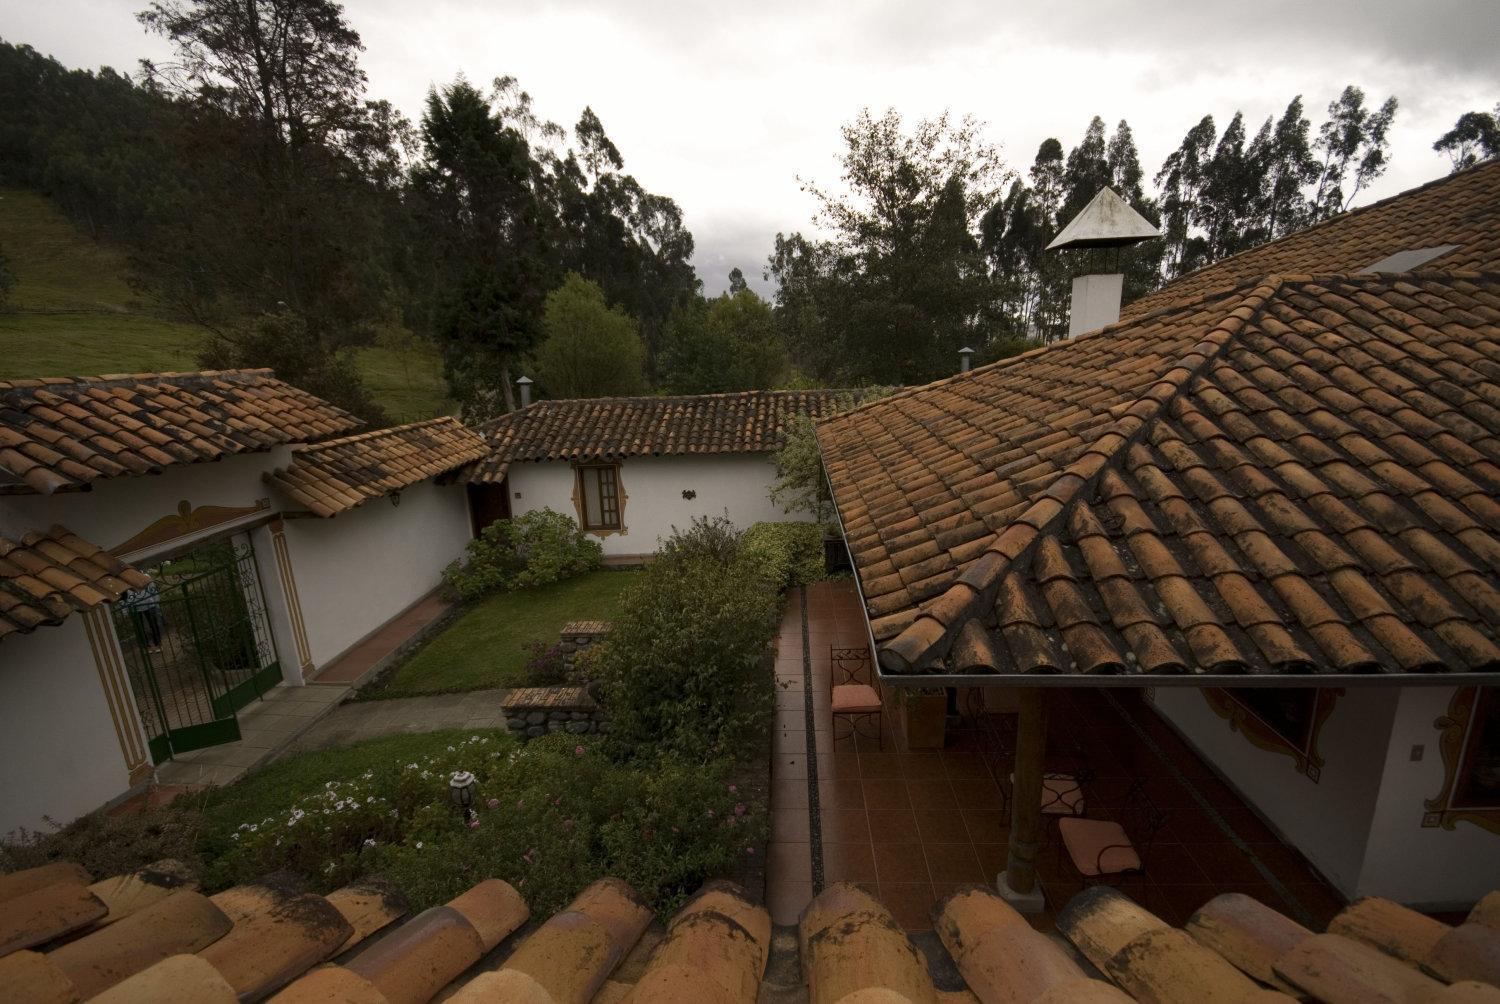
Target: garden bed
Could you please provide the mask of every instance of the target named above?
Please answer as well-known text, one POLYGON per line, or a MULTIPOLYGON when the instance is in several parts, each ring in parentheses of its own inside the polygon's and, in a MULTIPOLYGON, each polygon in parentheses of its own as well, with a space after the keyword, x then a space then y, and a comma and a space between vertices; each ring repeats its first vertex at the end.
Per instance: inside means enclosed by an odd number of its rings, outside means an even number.
POLYGON ((555 644, 564 625, 574 620, 610 619, 618 612, 621 595, 639 573, 628 571, 596 571, 557 583, 495 594, 477 602, 456 616, 453 622, 396 665, 380 681, 360 693, 362 698, 396 698, 514 686, 525 684, 525 665, 531 656, 526 647, 533 643, 555 644))

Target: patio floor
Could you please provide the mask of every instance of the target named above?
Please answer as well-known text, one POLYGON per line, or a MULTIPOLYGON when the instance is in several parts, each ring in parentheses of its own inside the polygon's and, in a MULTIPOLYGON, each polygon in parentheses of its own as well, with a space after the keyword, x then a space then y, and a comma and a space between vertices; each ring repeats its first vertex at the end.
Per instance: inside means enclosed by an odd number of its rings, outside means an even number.
MULTIPOLYGON (((1009 831, 1000 785, 1008 778, 1012 761, 977 729, 955 728, 952 716, 942 752, 906 753, 895 709, 885 712, 885 749, 873 738, 831 738, 829 647, 868 645, 854 584, 845 580, 811 585, 804 594, 794 590, 783 614, 775 667, 778 689, 771 790, 772 835, 768 853, 768 905, 777 923, 794 923, 811 897, 825 884, 847 880, 868 885, 909 931, 929 930, 931 906, 953 889, 968 883, 992 883, 1005 864, 1009 831)), ((1148 794, 1170 817, 1145 858, 1145 874, 1112 883, 1175 926, 1221 891, 1242 891, 1319 930, 1345 902, 1290 848, 1159 718, 1138 692, 1067 689, 1049 693, 1049 770, 1078 769, 1080 755, 1095 776, 1084 788, 1089 818, 1108 818, 1135 778, 1145 778, 1148 794)), ((1048 910, 1032 919, 1038 928, 1051 929, 1055 912, 1083 887, 1050 824, 1037 867, 1048 910)))

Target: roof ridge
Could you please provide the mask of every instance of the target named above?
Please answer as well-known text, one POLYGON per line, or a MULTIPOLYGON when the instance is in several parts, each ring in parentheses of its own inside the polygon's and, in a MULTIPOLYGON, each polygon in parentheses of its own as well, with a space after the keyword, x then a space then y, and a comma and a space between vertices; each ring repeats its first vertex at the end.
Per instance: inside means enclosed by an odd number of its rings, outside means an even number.
POLYGON ((892 673, 909 673, 948 652, 963 625, 993 603, 1002 578, 1043 536, 1063 519, 1086 489, 1095 483, 1213 361, 1217 359, 1282 286, 1282 278, 1272 275, 1241 298, 1236 306, 1187 350, 1077 458, 1068 464, 999 535, 940 596, 929 602, 913 622, 879 650, 881 666, 892 673))
POLYGON ((830 395, 858 392, 867 388, 845 388, 767 389, 690 394, 662 395, 624 395, 587 398, 548 398, 535 400, 527 406, 488 421, 492 423, 543 404, 595 404, 625 402, 664 402, 715 399, 746 398, 765 396, 830 395))
POLYGON ((453 423, 478 435, 480 434, 450 414, 424 420, 370 430, 335 439, 299 444, 292 448, 293 455, 300 455, 310 452, 403 432, 432 425, 453 423))
POLYGON ((279 379, 270 367, 243 367, 228 369, 188 371, 172 371, 148 373, 124 373, 76 376, 57 376, 22 378, 0 380, 0 391, 42 388, 53 388, 81 384, 105 386, 175 381, 186 379, 217 379, 261 376, 279 379))
MULTIPOLYGON (((1202 265, 1189 272, 1175 278, 1161 288, 1137 299, 1142 299, 1164 292, 1177 283, 1184 282, 1199 274, 1242 256, 1260 252, 1264 250, 1377 209, 1395 201, 1455 182, 1460 178, 1489 169, 1500 169, 1500 159, 1493 159, 1433 179, 1415 187, 1398 192, 1377 201, 1345 211, 1318 221, 1308 226, 1247 249, 1202 265)), ((1221 290, 1231 287, 1217 287, 1221 290)))

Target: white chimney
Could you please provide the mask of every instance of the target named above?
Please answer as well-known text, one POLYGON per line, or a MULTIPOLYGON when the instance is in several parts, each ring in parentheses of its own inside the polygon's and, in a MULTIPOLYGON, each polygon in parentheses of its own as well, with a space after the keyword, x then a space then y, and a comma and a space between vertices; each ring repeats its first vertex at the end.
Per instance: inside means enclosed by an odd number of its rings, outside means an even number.
POLYGON ((974 352, 972 348, 965 346, 959 350, 960 360, 960 372, 968 372, 971 367, 971 359, 974 352))
POLYGON ((516 381, 520 394, 520 406, 524 408, 529 406, 531 402, 531 389, 534 382, 529 378, 523 375, 516 381))
MULTIPOLYGON (((1048 251, 1087 248, 1122 248, 1160 235, 1159 231, 1110 188, 1104 187, 1074 219, 1069 222, 1048 246, 1048 251)), ((1079 275, 1073 279, 1069 327, 1070 337, 1096 330, 1118 321, 1123 289, 1123 273, 1079 275)))

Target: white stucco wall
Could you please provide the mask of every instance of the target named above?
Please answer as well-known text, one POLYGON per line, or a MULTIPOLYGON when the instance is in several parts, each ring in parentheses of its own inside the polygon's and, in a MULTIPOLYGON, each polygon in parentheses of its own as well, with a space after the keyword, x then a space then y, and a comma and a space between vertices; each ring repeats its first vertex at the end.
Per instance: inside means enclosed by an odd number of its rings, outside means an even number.
MULTIPOLYGON (((695 516, 727 516, 742 531, 757 522, 807 519, 803 514, 787 514, 769 501, 768 492, 776 477, 770 454, 720 454, 693 456, 631 457, 620 462, 620 484, 626 499, 623 515, 625 531, 600 537, 606 555, 643 555, 655 551, 660 540, 670 534, 672 527, 686 528, 695 516), (682 498, 684 490, 696 493, 692 500, 682 498)), ((512 511, 515 515, 547 507, 577 518, 573 495, 576 475, 570 462, 556 462, 512 464, 508 474, 512 511)))
POLYGON ((1465 908, 1486 892, 1500 887, 1500 835, 1460 820, 1452 830, 1421 826, 1426 800, 1436 797, 1442 789, 1445 773, 1435 721, 1446 713, 1454 691, 1448 688, 1406 688, 1401 693, 1384 764, 1384 774, 1357 891, 1359 895, 1381 895, 1416 906, 1437 909, 1465 908), (1422 745, 1422 759, 1412 762, 1412 746, 1422 745))
POLYGON ((401 491, 399 507, 388 498, 378 499, 330 519, 310 518, 286 520, 285 533, 314 665, 323 666, 439 585, 442 568, 461 555, 472 536, 464 485, 438 485, 430 480, 401 491))
POLYGON ((1318 751, 1326 760, 1317 783, 1297 771, 1292 757, 1260 749, 1211 709, 1197 688, 1157 688, 1154 700, 1156 708, 1286 840, 1296 846, 1321 873, 1348 897, 1358 891, 1399 694, 1395 688, 1353 687, 1338 699, 1319 736, 1318 751))
POLYGON ((118 735, 103 690, 82 617, 75 615, 57 626, 43 627, 24 635, 13 634, 0 643, 0 813, 0 837, 17 828, 48 829, 44 816, 64 824, 127 792, 130 783, 118 735))

